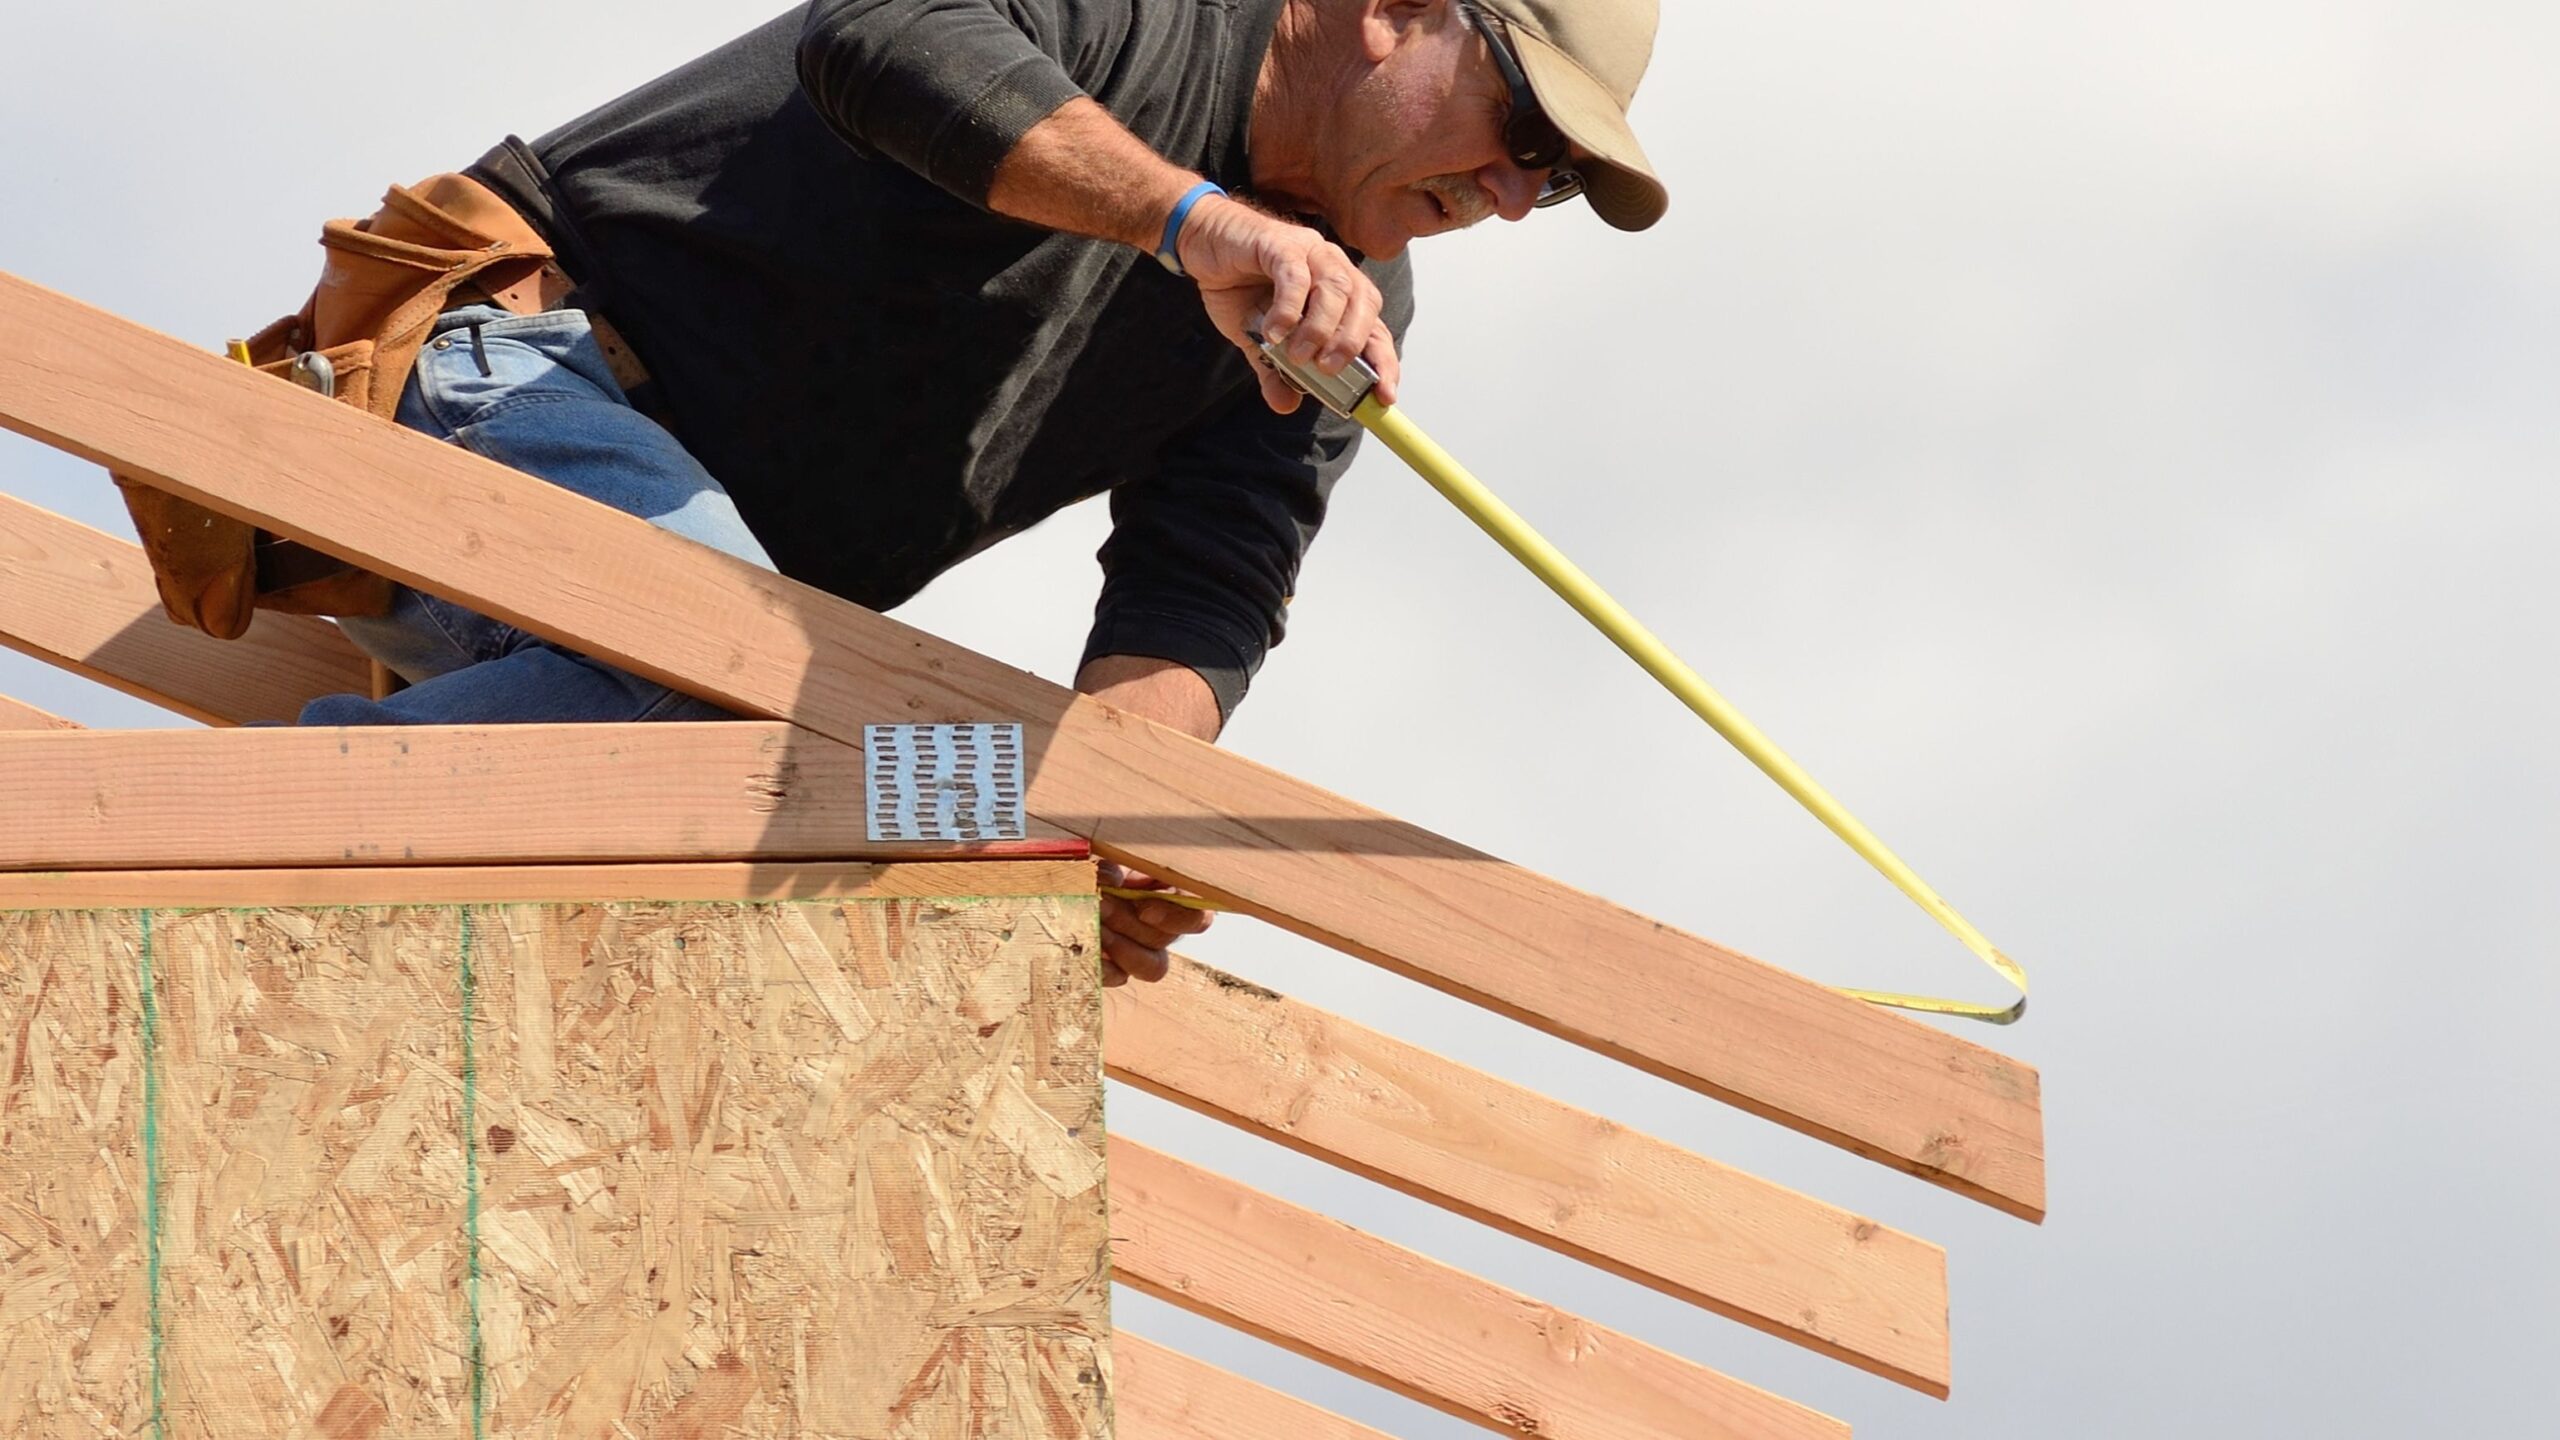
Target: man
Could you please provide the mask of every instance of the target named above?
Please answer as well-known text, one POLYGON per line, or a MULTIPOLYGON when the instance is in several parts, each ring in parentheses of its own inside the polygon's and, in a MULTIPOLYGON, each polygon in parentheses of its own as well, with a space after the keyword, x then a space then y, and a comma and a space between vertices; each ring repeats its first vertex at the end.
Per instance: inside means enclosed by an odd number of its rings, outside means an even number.
MULTIPOLYGON (((1365 356, 1391 401, 1410 300, 1409 241, 1584 194, 1618 228, 1651 225, 1666 202, 1624 119, 1656 28, 1655 0, 818 0, 528 145, 510 138, 468 172, 532 225, 577 287, 558 309, 527 315, 470 303, 443 313, 399 403, 406 424, 876 609, 895 607, 952 564, 1078 499, 1113 493, 1104 585, 1076 686, 1114 705, 1211 740, 1280 634, 1297 567, 1360 434, 1250 359, 1256 330, 1329 373, 1365 356), (598 334, 638 355, 647 381, 620 386, 598 334)), ((350 635, 412 684, 381 703, 343 695, 312 703, 305 724, 706 718, 720 711, 429 596, 401 591, 388 617, 344 621, 350 635)), ((1161 976, 1166 945, 1206 917, 1163 901, 1108 910, 1110 978, 1161 976)))

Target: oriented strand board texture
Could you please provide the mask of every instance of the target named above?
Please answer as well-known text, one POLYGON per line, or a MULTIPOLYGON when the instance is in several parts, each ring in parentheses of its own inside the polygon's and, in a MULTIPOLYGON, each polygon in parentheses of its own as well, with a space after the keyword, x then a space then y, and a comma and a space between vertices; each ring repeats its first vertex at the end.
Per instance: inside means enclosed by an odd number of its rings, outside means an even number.
POLYGON ((87 913, 0 916, 0 1435, 12 1439, 136 1434, 149 1406, 150 1335, 141 1197, 145 1172, 139 1136, 143 1092, 132 932, 87 913))
POLYGON ((148 1433, 157 1401, 171 1440, 438 1437, 881 1440, 1107 1438, 1108 1321, 1094 903, 1077 897, 728 904, 632 903, 0 914, 0 1438, 148 1433), (148 962, 154 1043, 145 1047, 138 978, 148 962))

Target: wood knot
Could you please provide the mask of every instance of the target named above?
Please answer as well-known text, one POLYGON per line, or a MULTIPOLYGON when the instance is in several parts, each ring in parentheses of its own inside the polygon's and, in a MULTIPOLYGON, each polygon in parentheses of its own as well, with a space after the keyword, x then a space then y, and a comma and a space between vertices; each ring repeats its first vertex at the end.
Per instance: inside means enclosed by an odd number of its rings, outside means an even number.
POLYGON ((517 1132, 502 1125, 491 1125, 487 1131, 487 1138, 490 1148, 494 1153, 503 1155, 511 1151, 518 1139, 517 1132))
POLYGON ((1197 967, 1208 980, 1222 990, 1247 995, 1264 1001, 1277 1002, 1284 998, 1278 992, 1206 966, 1197 967))
POLYGON ((751 808, 760 813, 772 813, 790 802, 799 781, 799 766, 795 760, 786 758, 778 761, 769 771, 759 771, 747 777, 746 788, 751 808))

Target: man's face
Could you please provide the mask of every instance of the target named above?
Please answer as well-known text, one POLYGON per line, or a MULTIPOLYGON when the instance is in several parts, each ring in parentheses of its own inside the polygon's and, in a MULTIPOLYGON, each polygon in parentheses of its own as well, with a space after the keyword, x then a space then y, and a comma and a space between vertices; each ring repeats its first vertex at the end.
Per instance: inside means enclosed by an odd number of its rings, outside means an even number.
POLYGON ((1439 23, 1409 30, 1360 83, 1341 112, 1317 199, 1337 234, 1349 245, 1374 258, 1393 259, 1414 239, 1465 227, 1495 215, 1517 221, 1531 210, 1547 172, 1523 170, 1509 160, 1501 136, 1510 94, 1481 37, 1443 6, 1439 23))

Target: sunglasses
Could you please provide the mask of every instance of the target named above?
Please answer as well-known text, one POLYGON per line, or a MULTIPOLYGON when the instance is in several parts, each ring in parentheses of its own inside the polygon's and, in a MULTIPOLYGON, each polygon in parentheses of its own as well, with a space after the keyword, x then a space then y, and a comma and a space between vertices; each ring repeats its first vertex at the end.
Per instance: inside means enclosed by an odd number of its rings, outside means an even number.
POLYGON ((1561 129, 1545 114, 1499 19, 1462 0, 1461 8, 1483 37, 1510 94, 1502 137, 1510 160, 1522 170, 1550 172, 1533 204, 1537 209, 1561 204, 1584 193, 1584 178, 1568 164, 1569 144, 1561 129))

